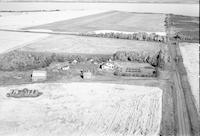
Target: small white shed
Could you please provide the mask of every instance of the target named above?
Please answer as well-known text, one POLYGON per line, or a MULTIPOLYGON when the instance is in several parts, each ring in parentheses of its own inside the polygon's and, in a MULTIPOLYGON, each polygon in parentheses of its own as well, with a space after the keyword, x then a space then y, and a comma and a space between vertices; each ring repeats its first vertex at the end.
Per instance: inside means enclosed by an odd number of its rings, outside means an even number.
POLYGON ((84 79, 92 79, 93 77, 92 72, 88 71, 90 70, 84 70, 86 71, 81 71, 81 77, 84 79))
POLYGON ((83 72, 83 78, 86 79, 92 79, 92 73, 88 71, 89 72, 83 72))
POLYGON ((108 63, 104 63, 100 65, 100 68, 103 70, 112 70, 116 67, 115 66, 113 63, 107 62, 108 63))
POLYGON ((33 82, 40 81, 45 81, 47 78, 47 71, 41 70, 34 70, 32 73, 31 77, 33 82))
POLYGON ((69 70, 71 68, 68 66, 63 66, 61 69, 64 71, 69 70))

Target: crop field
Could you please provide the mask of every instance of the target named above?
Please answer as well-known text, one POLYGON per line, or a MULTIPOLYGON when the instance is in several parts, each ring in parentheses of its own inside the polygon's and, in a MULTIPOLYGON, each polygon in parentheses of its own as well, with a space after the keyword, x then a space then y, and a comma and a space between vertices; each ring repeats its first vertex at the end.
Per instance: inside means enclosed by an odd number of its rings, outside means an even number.
POLYGON ((154 53, 160 50, 164 45, 163 43, 159 43, 143 41, 126 40, 118 39, 102 38, 79 36, 71 36, 63 35, 65 36, 58 35, 55 35, 48 37, 38 41, 28 44, 25 46, 19 49, 20 50, 25 51, 46 52, 67 53, 91 54, 112 54, 119 50, 128 51, 132 51, 143 52, 141 51, 147 52, 154 53))
POLYGON ((180 46, 181 54, 182 52, 183 62, 187 72, 187 74, 191 88, 196 103, 195 103, 198 110, 198 112, 200 112, 199 109, 199 44, 197 43, 181 43, 180 46))
POLYGON ((188 42, 198 42, 199 44, 199 17, 184 16, 178 15, 170 15, 169 20, 169 24, 173 34, 178 34, 178 37, 179 35, 181 41, 188 42))
POLYGON ((69 10, 67 11, 48 12, 14 12, 8 13, 0 12, 0 28, 3 29, 20 29, 25 27, 29 27, 46 24, 47 23, 52 23, 58 21, 70 19, 93 14, 96 14, 100 12, 104 12, 104 10, 100 11, 101 10, 83 10, 85 11, 79 10, 69 10))
POLYGON ((31 44, 29 43, 34 42, 40 39, 44 38, 48 36, 48 34, 42 34, 26 33, 12 32, 8 32, 0 31, 0 42, 1 44, 0 53, 3 53, 14 49, 17 48, 24 46, 27 44, 31 44))
POLYGON ((26 28, 27 29, 45 29, 54 31, 59 32, 87 32, 99 30, 110 30, 121 31, 136 32, 140 31, 145 32, 165 32, 165 28, 164 24, 165 16, 164 14, 136 13, 130 12, 114 11, 111 11, 98 14, 68 20, 60 21, 43 25, 39 26, 26 28))
POLYGON ((66 135, 75 136, 83 135, 88 136, 93 136, 118 135, 116 136, 129 135, 141 136, 148 135, 159 135, 162 110, 162 90, 158 88, 154 87, 134 86, 118 84, 92 83, 78 83, 60 84, 37 84, 2 87, 0 89, 0 135, 13 135, 18 136, 22 135, 35 136, 44 135, 53 136, 57 135, 62 136, 66 135), (6 97, 6 92, 12 88, 24 88, 24 87, 37 89, 43 92, 43 95, 37 98, 23 98, 19 99, 6 97))

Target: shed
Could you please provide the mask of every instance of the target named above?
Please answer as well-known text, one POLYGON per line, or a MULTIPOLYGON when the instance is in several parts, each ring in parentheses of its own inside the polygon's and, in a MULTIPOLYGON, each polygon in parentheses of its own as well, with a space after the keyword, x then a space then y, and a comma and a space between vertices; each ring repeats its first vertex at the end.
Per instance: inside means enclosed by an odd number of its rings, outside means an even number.
POLYGON ((92 72, 88 71, 81 71, 81 77, 84 79, 92 79, 93 75, 92 77, 92 72))
POLYGON ((41 70, 34 70, 31 75, 32 81, 34 82, 41 81, 45 81, 47 78, 47 71, 41 70))

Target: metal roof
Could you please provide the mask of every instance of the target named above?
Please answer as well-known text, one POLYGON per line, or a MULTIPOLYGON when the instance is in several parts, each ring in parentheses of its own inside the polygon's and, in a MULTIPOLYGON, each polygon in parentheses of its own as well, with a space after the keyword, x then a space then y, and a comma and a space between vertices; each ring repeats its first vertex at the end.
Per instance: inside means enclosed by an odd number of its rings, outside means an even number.
POLYGON ((35 70, 32 72, 32 76, 46 76, 47 75, 47 71, 41 70, 35 70))

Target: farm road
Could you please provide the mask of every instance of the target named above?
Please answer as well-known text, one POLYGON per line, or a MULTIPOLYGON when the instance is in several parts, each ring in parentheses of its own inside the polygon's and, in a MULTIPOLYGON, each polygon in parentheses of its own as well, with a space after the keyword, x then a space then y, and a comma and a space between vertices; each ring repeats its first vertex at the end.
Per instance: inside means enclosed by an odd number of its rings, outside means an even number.
MULTIPOLYGON (((190 136, 191 134, 191 129, 190 122, 187 109, 184 95, 183 90, 181 83, 180 77, 177 64, 174 60, 172 60, 173 72, 174 70, 173 78, 175 87, 176 95, 176 102, 178 102, 174 105, 176 105, 175 109, 177 110, 177 115, 174 115, 177 117, 178 123, 177 121, 178 130, 177 135, 184 136, 190 136)), ((177 50, 175 46, 177 46, 178 45, 170 44, 169 47, 171 53, 172 59, 175 59, 177 56, 177 50)))

